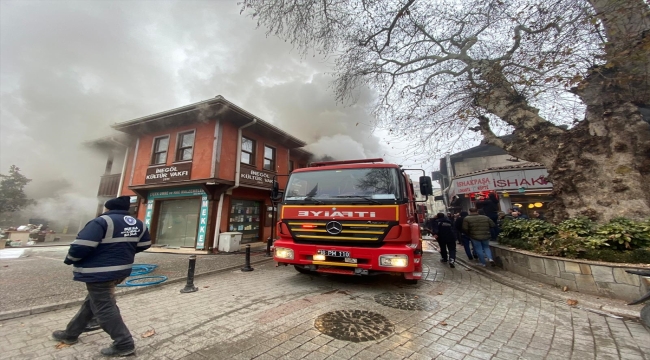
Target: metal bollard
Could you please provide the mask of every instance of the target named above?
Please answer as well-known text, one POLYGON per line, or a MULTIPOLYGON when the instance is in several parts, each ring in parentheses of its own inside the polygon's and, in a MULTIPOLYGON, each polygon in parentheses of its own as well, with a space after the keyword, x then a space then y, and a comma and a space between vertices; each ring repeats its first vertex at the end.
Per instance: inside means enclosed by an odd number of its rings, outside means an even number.
POLYGON ((196 255, 190 255, 189 260, 187 282, 185 286, 182 290, 179 291, 182 293, 188 293, 198 291, 198 288, 193 285, 196 259, 196 255))
POLYGON ((241 267, 241 271, 246 272, 252 271, 255 269, 251 267, 250 262, 250 244, 247 244, 246 246, 245 261, 245 265, 242 269, 241 267))
POLYGON ((271 252, 271 247, 273 242, 272 237, 268 237, 267 240, 266 254, 264 255, 267 257, 273 257, 272 253, 271 252))

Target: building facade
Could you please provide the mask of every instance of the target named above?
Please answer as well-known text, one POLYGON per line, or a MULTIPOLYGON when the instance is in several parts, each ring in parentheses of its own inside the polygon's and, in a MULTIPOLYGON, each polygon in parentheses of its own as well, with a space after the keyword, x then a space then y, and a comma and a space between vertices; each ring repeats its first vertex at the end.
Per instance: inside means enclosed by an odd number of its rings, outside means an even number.
POLYGON ((516 207, 529 216, 536 210, 544 212, 553 199, 551 195, 553 188, 552 184, 547 181, 548 173, 543 165, 510 156, 503 149, 490 145, 482 144, 476 147, 448 156, 440 160, 440 172, 433 172, 433 179, 438 180, 443 189, 442 195, 450 211, 456 212, 474 207, 479 194, 486 196, 491 192, 496 193, 499 199, 499 206, 501 211, 506 211, 511 208, 516 207))
MULTIPOLYGON (((131 195, 132 210, 149 228, 154 246, 173 248, 191 248, 208 252, 218 250, 219 234, 226 232, 242 232, 242 243, 264 241, 271 236, 271 223, 273 208, 270 197, 272 182, 276 178, 282 189, 292 169, 306 166, 312 154, 302 149, 305 143, 221 97, 220 97, 113 125, 114 129, 127 135, 132 140, 123 146, 122 172, 112 171, 101 178, 99 196, 131 195), (118 184, 114 195, 112 184, 116 179, 118 184)), ((112 153, 121 154, 115 148, 112 153)))

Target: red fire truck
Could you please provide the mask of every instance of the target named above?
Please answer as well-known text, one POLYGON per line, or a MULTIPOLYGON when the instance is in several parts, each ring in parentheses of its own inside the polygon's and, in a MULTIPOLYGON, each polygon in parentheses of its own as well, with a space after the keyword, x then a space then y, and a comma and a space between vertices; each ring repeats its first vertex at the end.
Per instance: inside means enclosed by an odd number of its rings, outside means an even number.
MULTIPOLYGON (((282 195, 275 182, 272 196, 280 201, 277 239, 274 243, 274 259, 277 265, 293 265, 298 272, 305 273, 312 272, 357 275, 371 275, 381 273, 391 273, 401 275, 408 283, 414 283, 422 277, 422 248, 420 228, 413 185, 405 170, 400 165, 384 163, 382 159, 369 159, 312 163, 309 167, 292 171, 282 195)), ((421 176, 419 180, 421 195, 432 196, 431 177, 421 176)))

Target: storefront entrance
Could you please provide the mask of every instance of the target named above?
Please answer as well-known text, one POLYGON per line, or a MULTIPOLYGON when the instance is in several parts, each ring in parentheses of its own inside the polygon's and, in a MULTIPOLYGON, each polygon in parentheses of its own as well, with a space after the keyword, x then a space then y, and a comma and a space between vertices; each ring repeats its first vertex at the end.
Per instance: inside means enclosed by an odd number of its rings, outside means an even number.
POLYGON ((257 201, 242 200, 234 199, 231 202, 228 231, 235 232, 239 232, 243 233, 242 239, 242 243, 260 242, 260 225, 261 203, 257 201))
POLYGON ((195 246, 199 221, 199 216, 201 205, 201 198, 191 198, 187 199, 165 200, 160 201, 160 211, 158 221, 156 241, 158 245, 165 245, 177 247, 189 247, 194 248, 195 246))

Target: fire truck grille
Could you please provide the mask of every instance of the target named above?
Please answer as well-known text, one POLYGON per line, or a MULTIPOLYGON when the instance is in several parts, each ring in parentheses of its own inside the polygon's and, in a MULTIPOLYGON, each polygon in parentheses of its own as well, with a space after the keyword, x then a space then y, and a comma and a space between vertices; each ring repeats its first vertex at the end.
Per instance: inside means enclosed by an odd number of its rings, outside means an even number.
POLYGON ((299 242, 317 243, 326 242, 334 242, 338 243, 343 242, 353 242, 376 243, 381 242, 393 224, 393 222, 383 221, 354 221, 350 220, 332 221, 290 221, 284 221, 288 226, 294 239, 299 242))

